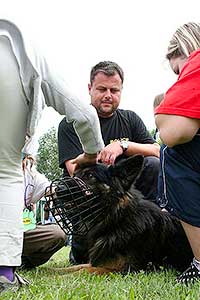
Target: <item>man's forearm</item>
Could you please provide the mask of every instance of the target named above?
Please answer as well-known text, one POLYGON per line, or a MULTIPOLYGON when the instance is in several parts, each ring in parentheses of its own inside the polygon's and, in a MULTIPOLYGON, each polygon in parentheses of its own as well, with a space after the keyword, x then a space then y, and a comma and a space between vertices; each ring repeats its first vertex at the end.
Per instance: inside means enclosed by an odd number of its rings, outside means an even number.
POLYGON ((146 156, 154 156, 159 157, 160 149, 159 143, 158 145, 157 143, 151 144, 144 144, 132 142, 129 142, 129 145, 127 151, 125 152, 127 156, 135 155, 136 154, 140 154, 146 156))

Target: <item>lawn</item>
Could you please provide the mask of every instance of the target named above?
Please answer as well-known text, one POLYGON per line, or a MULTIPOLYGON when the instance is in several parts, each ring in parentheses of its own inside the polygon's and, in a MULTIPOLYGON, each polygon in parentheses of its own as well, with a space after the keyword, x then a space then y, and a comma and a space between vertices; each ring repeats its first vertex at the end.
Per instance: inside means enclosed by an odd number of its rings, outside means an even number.
POLYGON ((20 274, 32 282, 29 287, 20 289, 18 292, 13 293, 9 291, 0 296, 0 299, 5 300, 14 300, 18 299, 27 300, 62 300, 66 299, 75 300, 104 300, 134 300, 146 300, 169 300, 173 299, 180 300, 200 300, 200 283, 189 287, 182 286, 175 283, 176 273, 171 271, 167 271, 154 272, 147 274, 141 272, 138 274, 130 274, 125 276, 117 274, 113 274, 105 276, 90 275, 86 273, 78 273, 62 275, 58 275, 54 271, 47 269, 54 267, 64 267, 68 261, 68 257, 69 247, 65 247, 56 253, 48 263, 31 271, 21 271, 20 274))

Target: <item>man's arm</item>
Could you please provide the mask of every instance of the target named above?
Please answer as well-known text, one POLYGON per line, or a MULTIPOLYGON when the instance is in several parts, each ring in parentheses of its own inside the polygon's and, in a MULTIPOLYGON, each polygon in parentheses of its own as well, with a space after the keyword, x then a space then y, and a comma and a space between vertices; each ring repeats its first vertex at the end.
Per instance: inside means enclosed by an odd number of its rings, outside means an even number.
POLYGON ((120 141, 116 141, 108 145, 101 151, 99 156, 98 159, 107 164, 114 164, 115 161, 117 157, 123 154, 127 156, 131 156, 136 154, 140 154, 144 156, 154 156, 159 157, 160 150, 160 146, 156 143, 152 144, 144 144, 128 141, 128 147, 126 151, 124 153, 120 141))
POLYGON ((123 111, 125 118, 129 122, 124 122, 124 126, 126 126, 130 128, 131 133, 128 137, 128 149, 124 152, 119 141, 115 141, 107 146, 103 149, 102 149, 100 153, 100 157, 101 161, 107 164, 113 164, 117 157, 123 154, 127 156, 131 156, 136 154, 140 154, 146 156, 154 156, 159 157, 160 147, 153 139, 150 134, 141 118, 133 111, 123 111))
POLYGON ((129 142, 129 145, 127 151, 125 153, 126 156, 131 156, 136 154, 140 154, 144 156, 154 156, 159 157, 160 153, 160 148, 159 144, 155 143, 151 144, 144 144, 132 142, 129 142))
POLYGON ((33 81, 33 85, 37 85, 39 80, 41 81, 41 85, 46 105, 53 107, 56 111, 62 115, 66 115, 66 121, 69 123, 73 122, 75 128, 78 136, 81 142, 83 149, 84 153, 92 154, 96 153, 104 147, 104 143, 102 139, 98 116, 94 107, 78 99, 69 89, 66 83, 56 72, 49 63, 47 63, 45 59, 37 53, 35 60, 36 68, 41 78, 37 78, 33 81))
POLYGON ((131 120, 130 121, 132 125, 131 127, 134 134, 134 137, 130 143, 130 145, 128 148, 126 155, 129 156, 137 154, 140 154, 146 156, 154 156, 159 157, 160 153, 160 147, 158 143, 153 139, 150 133, 147 129, 142 119, 136 114, 135 113, 135 118, 131 120))
POLYGON ((71 164, 71 160, 76 158, 78 156, 83 153, 83 150, 81 144, 75 131, 72 123, 67 123, 65 117, 60 123, 58 129, 58 145, 59 163, 59 167, 62 168, 68 172, 64 172, 64 176, 65 175, 69 174, 71 176, 73 175, 76 165, 72 163, 71 164))

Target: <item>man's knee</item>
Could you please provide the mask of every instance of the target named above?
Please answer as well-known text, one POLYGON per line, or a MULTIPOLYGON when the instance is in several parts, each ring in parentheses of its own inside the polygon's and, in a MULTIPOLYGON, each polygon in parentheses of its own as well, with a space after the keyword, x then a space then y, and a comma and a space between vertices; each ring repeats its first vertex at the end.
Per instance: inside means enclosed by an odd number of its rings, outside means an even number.
POLYGON ((144 164, 143 169, 136 182, 135 185, 136 188, 141 191, 145 199, 155 202, 157 195, 157 188, 159 171, 160 165, 160 159, 154 156, 148 156, 144 158, 144 164))
POLYGON ((67 236, 64 232, 59 226, 60 225, 51 225, 53 226, 52 230, 53 240, 58 241, 56 242, 62 245, 63 243, 63 247, 65 245, 67 240, 67 236))
POLYGON ((148 156, 144 158, 144 169, 146 172, 150 172, 151 174, 156 176, 158 177, 160 165, 160 159, 158 157, 152 156, 148 156))

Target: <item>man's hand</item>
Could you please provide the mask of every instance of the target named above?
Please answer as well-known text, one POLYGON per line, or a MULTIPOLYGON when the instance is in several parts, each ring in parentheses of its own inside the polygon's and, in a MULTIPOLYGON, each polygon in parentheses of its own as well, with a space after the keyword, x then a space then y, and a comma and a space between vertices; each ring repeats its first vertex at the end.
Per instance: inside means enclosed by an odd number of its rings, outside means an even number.
POLYGON ((73 158, 70 162, 76 167, 74 167, 74 171, 80 167, 83 167, 95 164, 97 163, 97 153, 95 154, 91 154, 83 153, 81 154, 74 159, 73 158))
POLYGON ((123 154, 123 150, 121 146, 119 141, 115 141, 108 145, 102 150, 98 156, 98 160, 101 160, 101 162, 106 164, 109 165, 114 164, 116 158, 121 155, 123 154))

